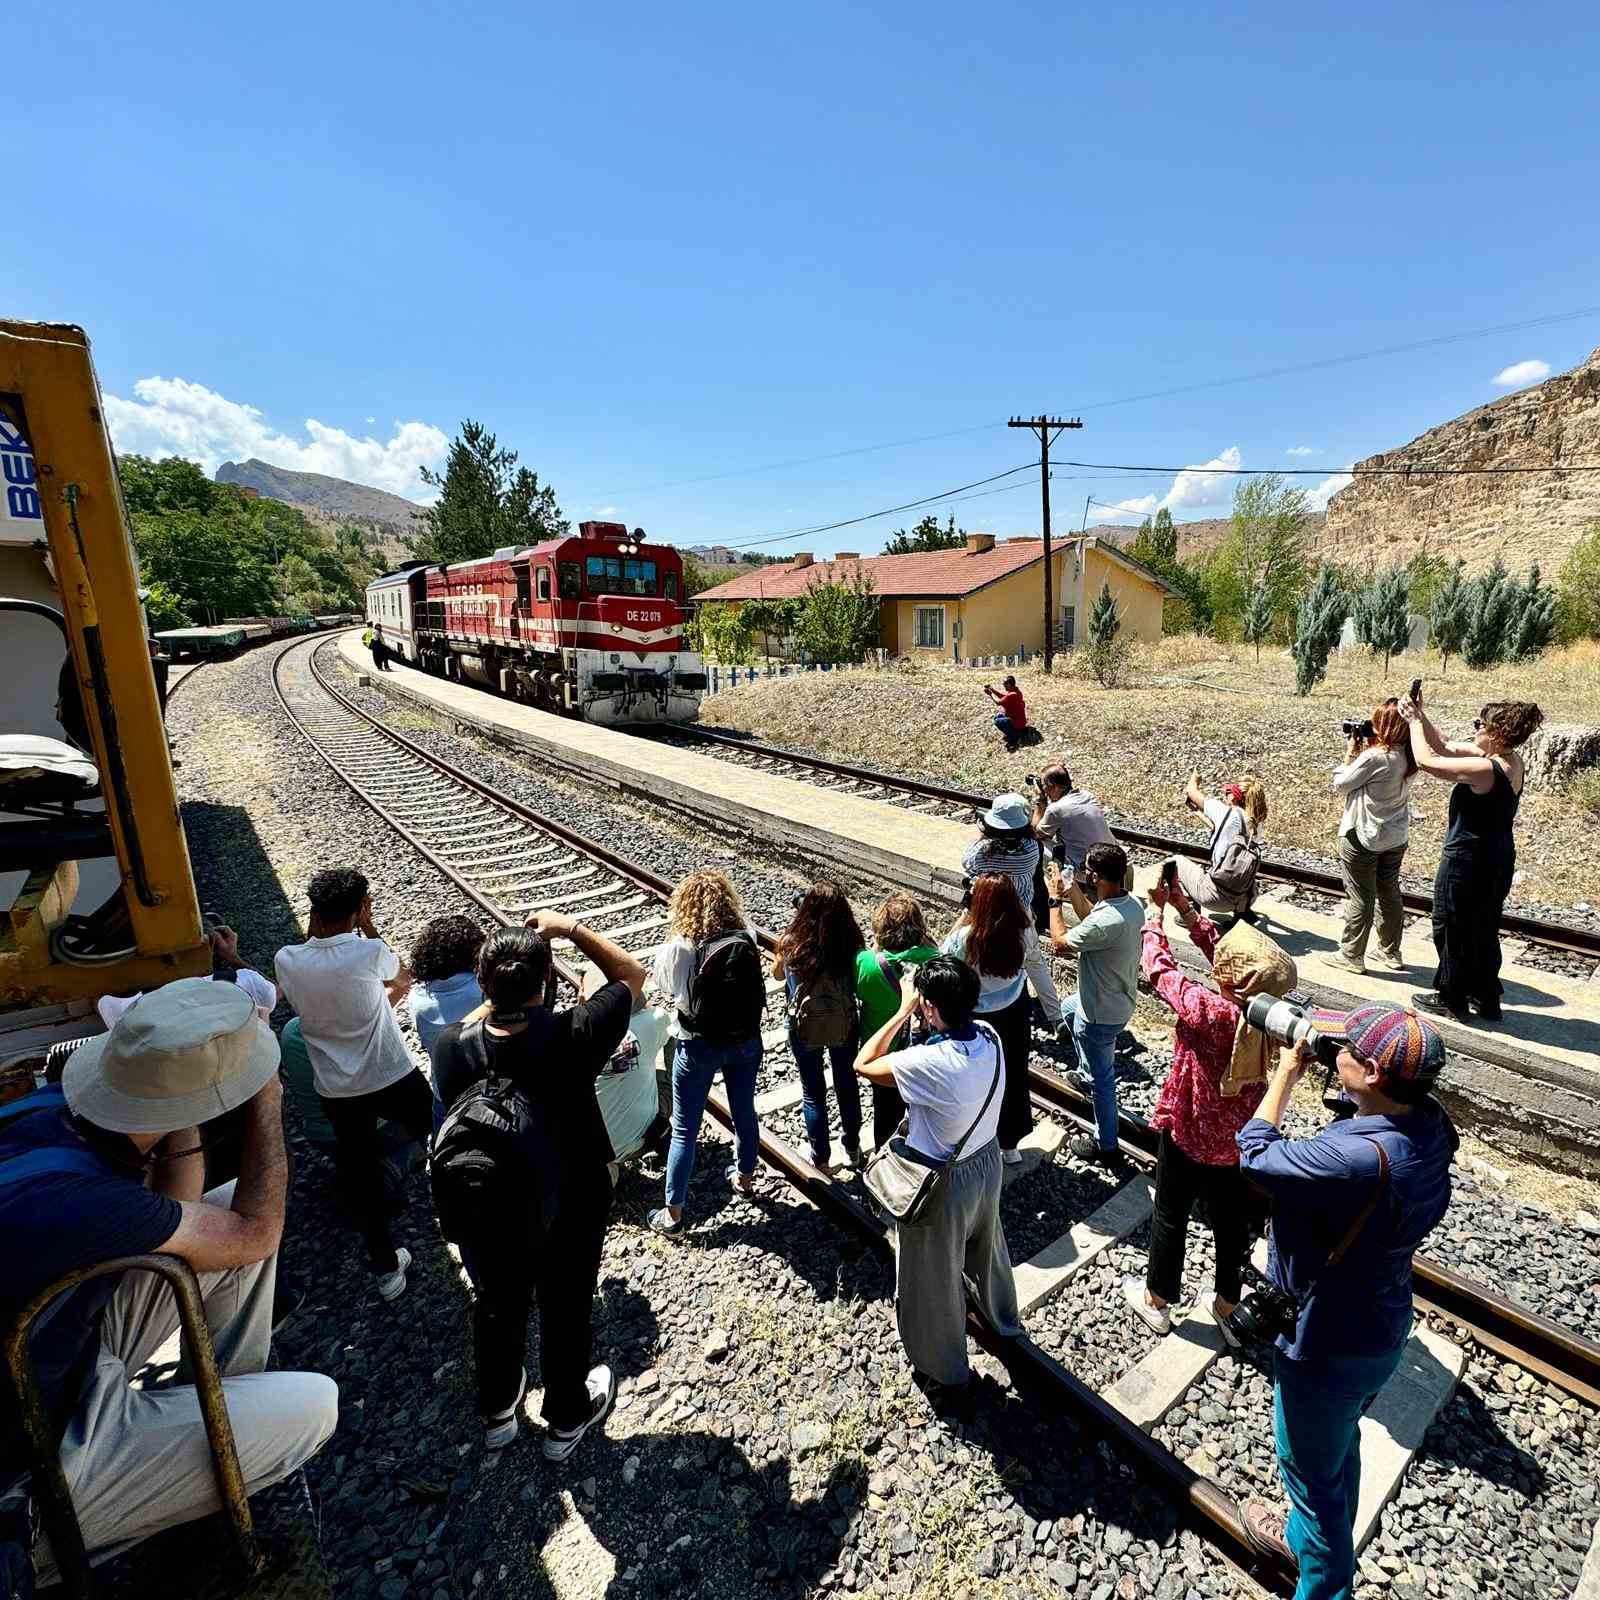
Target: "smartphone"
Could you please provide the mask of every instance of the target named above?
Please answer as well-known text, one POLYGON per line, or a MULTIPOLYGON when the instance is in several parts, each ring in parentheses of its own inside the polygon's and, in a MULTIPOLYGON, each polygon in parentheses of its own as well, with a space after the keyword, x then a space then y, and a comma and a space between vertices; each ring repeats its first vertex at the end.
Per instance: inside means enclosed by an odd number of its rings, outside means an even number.
POLYGON ((1410 688, 1410 699, 1413 704, 1420 706, 1422 702, 1422 678, 1413 678, 1410 688))
POLYGON ((1177 878, 1178 863, 1175 858, 1166 861, 1162 867, 1161 880, 1168 885, 1175 883, 1177 878))

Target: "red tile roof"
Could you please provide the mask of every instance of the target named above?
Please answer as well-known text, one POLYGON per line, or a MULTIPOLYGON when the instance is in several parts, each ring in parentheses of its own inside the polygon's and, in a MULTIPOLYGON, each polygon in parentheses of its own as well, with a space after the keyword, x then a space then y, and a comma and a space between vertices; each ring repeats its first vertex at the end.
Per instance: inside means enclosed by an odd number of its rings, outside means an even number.
POLYGON ((840 561, 821 559, 805 566, 765 567, 736 577, 694 596, 694 602, 802 596, 811 582, 849 581, 858 567, 871 576, 877 594, 884 598, 959 598, 1042 560, 1042 540, 1000 543, 981 553, 958 549, 840 561))

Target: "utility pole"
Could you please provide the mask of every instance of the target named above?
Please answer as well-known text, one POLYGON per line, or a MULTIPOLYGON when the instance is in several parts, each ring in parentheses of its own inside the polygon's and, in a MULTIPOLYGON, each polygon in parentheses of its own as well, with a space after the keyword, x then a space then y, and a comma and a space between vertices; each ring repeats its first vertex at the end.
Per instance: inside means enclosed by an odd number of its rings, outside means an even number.
POLYGON ((1007 425, 1012 428, 1027 428, 1038 437, 1041 448, 1042 527, 1044 566, 1044 669, 1047 674, 1053 671, 1054 642, 1052 546, 1049 482, 1049 447, 1063 430, 1082 428, 1081 420, 1056 418, 1042 415, 1034 418, 1011 418, 1007 425))

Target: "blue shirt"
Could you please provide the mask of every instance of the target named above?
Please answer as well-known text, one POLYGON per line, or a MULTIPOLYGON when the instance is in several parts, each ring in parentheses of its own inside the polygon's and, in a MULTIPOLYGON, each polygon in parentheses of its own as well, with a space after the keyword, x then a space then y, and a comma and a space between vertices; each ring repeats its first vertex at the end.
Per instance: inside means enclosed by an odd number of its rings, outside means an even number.
MULTIPOLYGON (((48 1284, 72 1270, 112 1258, 158 1251, 178 1228, 180 1203, 145 1188, 132 1146, 113 1134, 91 1141, 79 1134, 54 1096, 47 1108, 17 1116, 0 1130, 0 1325, 8 1328, 20 1309, 48 1284), (8 1184, 3 1179, 9 1161, 50 1149, 72 1150, 84 1157, 84 1170, 44 1172, 8 1184)), ((70 1418, 92 1373, 99 1349, 99 1318, 121 1279, 117 1274, 89 1281, 61 1299, 35 1323, 30 1348, 40 1390, 59 1430, 70 1418)), ((8 1464, 21 1458, 22 1444, 9 1381, 0 1382, 0 1460, 8 1464)))
POLYGON ((1359 1116, 1333 1123, 1311 1138, 1290 1140, 1264 1118, 1252 1118, 1237 1135, 1243 1173, 1270 1196, 1272 1212, 1268 1277, 1296 1296, 1306 1295, 1293 1338, 1279 1337, 1278 1346, 1291 1360, 1314 1361, 1341 1356, 1378 1356, 1400 1347, 1412 1321, 1411 1277, 1413 1252, 1444 1216, 1451 1194, 1450 1164, 1459 1141, 1444 1111, 1431 1101, 1407 1114, 1359 1116), (1390 1163, 1389 1186, 1338 1267, 1324 1271, 1324 1265, 1372 1194, 1380 1176, 1374 1142, 1381 1143, 1390 1163))
POLYGON ((467 971, 443 979, 415 985, 410 997, 412 1018, 424 1050, 431 1055, 434 1042, 447 1026, 461 1021, 483 1003, 484 996, 474 973, 467 971))

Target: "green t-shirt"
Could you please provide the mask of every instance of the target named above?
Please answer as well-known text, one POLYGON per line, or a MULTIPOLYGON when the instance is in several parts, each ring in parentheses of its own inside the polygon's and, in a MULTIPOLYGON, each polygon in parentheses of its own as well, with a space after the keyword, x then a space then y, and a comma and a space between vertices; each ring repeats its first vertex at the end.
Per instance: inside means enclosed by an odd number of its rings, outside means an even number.
MULTIPOLYGON (((878 965, 879 952, 868 949, 859 952, 856 957, 855 986, 861 1010, 861 1042, 865 1043, 894 1015, 900 1004, 899 990, 886 980, 878 965)), ((919 966, 939 955, 937 948, 924 945, 902 952, 883 952, 884 959, 903 965, 919 966)))

